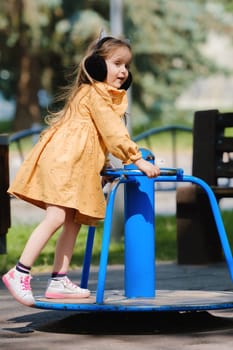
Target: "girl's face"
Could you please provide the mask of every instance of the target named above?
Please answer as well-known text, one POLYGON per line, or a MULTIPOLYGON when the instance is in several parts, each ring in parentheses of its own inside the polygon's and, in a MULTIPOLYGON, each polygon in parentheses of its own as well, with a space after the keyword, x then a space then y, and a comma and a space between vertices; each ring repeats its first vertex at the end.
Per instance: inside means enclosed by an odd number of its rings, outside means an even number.
POLYGON ((114 50, 105 60, 107 67, 107 77, 105 81, 106 83, 115 88, 119 89, 126 80, 128 76, 129 65, 132 58, 132 55, 130 50, 126 47, 122 46, 114 50))

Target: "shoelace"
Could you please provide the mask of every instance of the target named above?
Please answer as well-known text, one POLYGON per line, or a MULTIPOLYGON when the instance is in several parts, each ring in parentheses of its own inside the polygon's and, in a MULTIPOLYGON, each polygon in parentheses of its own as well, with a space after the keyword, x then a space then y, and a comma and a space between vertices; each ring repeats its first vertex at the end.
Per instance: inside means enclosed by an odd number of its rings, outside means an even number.
POLYGON ((64 280, 65 280, 65 284, 77 290, 78 291, 80 292, 78 293, 84 293, 88 290, 79 287, 79 286, 75 284, 67 277, 65 277, 64 280))
POLYGON ((31 288, 30 283, 31 277, 29 276, 24 276, 26 277, 22 277, 20 281, 21 285, 23 290, 27 291, 31 291, 31 288))
POLYGON ((76 289, 79 287, 71 281, 68 277, 65 278, 65 282, 68 286, 69 285, 74 288, 76 289))

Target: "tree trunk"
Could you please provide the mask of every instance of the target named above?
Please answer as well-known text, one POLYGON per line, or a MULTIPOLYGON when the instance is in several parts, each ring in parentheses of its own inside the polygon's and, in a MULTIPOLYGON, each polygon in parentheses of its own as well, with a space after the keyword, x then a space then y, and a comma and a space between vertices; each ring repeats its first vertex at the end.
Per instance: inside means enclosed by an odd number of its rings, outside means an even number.
POLYGON ((18 82, 17 90, 16 103, 16 113, 14 122, 13 127, 15 131, 31 127, 34 123, 41 123, 41 118, 39 104, 38 96, 38 92, 40 84, 40 69, 37 57, 30 56, 26 51, 20 56, 20 74, 18 82))
POLYGON ((25 26, 22 21, 24 10, 25 3, 21 0, 18 0, 15 4, 15 10, 18 15, 19 38, 15 53, 16 57, 16 61, 19 67, 19 76, 17 84, 16 101, 16 113, 15 118, 13 123, 13 127, 14 131, 15 131, 31 127, 34 123, 41 123, 40 108, 39 106, 38 91, 40 87, 40 78, 41 72, 39 58, 37 54, 31 52, 30 47, 31 46, 28 40, 27 34, 25 30, 25 26))

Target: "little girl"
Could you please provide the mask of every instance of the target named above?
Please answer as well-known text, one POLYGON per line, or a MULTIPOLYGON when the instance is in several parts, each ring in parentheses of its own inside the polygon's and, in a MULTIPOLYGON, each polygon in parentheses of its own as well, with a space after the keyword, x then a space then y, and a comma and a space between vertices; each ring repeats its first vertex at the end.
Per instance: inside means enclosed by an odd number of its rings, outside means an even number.
POLYGON ((46 119, 50 127, 45 131, 24 162, 21 167, 8 191, 12 195, 45 209, 45 218, 34 230, 29 238, 17 264, 1 278, 15 299, 25 305, 31 306, 35 303, 30 284, 30 269, 43 248, 54 233, 62 226, 62 230, 56 245, 53 270, 45 294, 46 298, 86 298, 90 296, 90 290, 81 288, 69 280, 67 274, 78 232, 82 224, 96 226, 99 220, 103 220, 105 213, 105 198, 102 190, 100 173, 106 162, 108 151, 121 160, 125 164, 133 162, 136 166, 150 178, 158 176, 160 172, 159 168, 143 159, 138 147, 130 138, 122 119, 127 108, 127 98, 125 90, 129 87, 132 78, 129 70, 129 66, 132 56, 130 45, 126 41, 111 37, 106 37, 91 45, 79 66, 75 80, 63 96, 64 106, 59 112, 50 114, 46 119))

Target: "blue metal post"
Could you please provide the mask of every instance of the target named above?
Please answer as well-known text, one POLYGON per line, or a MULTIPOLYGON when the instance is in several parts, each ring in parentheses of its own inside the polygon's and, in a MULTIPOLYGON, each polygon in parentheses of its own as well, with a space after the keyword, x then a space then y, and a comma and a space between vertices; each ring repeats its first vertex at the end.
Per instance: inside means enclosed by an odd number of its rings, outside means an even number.
MULTIPOLYGON (((136 176, 134 181, 128 181, 125 185, 125 296, 130 298, 145 297, 143 298, 155 297, 155 232, 154 193, 154 181, 146 176, 136 176)), ((136 169, 135 165, 124 166, 127 169, 136 169)))
POLYGON ((101 252, 99 270, 97 287, 96 294, 96 303, 98 304, 102 304, 104 300, 104 293, 106 277, 108 257, 110 243, 111 233, 112 219, 115 197, 117 189, 121 182, 121 179, 117 180, 112 185, 112 190, 110 191, 108 201, 104 223, 104 230, 103 235, 101 252))
POLYGON ((95 232, 95 227, 91 226, 90 226, 88 230, 88 233, 86 247, 84 258, 83 269, 82 268, 81 285, 80 283, 81 288, 87 288, 88 286, 88 282, 90 269, 92 254, 94 240, 95 232))

